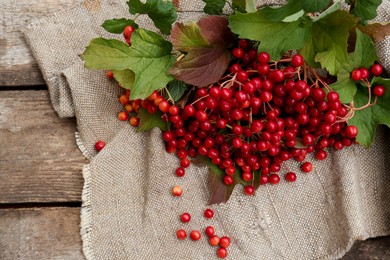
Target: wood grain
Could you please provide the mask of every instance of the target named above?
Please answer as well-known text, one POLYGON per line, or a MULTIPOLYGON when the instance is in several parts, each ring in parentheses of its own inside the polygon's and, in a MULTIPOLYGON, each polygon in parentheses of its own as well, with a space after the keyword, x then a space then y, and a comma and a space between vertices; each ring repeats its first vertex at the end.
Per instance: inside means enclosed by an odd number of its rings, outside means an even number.
POLYGON ((82 168, 87 161, 82 155, 75 142, 76 121, 72 119, 60 119, 54 111, 49 101, 48 91, 42 90, 38 91, 0 91, 0 203, 19 203, 66 202, 80 202, 83 183, 82 168))
POLYGON ((370 259, 390 259, 390 236, 385 237, 381 237, 377 238, 369 239, 365 241, 356 241, 350 251, 341 259, 344 260, 355 260, 359 259, 363 260, 370 259))
POLYGON ((38 208, 16 209, 0 209, 0 259, 5 260, 24 259, 28 260, 43 259, 79 260, 85 259, 82 252, 82 245, 79 231, 80 215, 80 208, 70 208, 38 208))
POLYGON ((1 0, 0 3, 0 86, 20 86, 43 85, 44 81, 36 63, 33 58, 27 46, 22 32, 27 24, 36 21, 39 17, 46 16, 47 14, 69 9, 82 1, 80 0, 17 0, 1 0))

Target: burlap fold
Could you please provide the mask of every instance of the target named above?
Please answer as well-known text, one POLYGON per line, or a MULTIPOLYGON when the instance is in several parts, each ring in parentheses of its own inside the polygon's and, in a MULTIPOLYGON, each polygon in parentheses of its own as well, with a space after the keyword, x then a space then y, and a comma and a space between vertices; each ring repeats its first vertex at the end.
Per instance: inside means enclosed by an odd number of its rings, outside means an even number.
MULTIPOLYGON (((39 23, 29 26, 26 38, 48 84, 53 105, 60 116, 76 116, 78 125, 77 141, 81 150, 92 161, 82 169, 85 181, 83 192, 83 204, 81 212, 81 232, 85 257, 91 259, 216 259, 216 249, 209 246, 206 238, 196 242, 188 240, 178 242, 174 233, 179 227, 187 230, 202 229, 208 225, 213 225, 218 234, 229 235, 233 241, 229 251, 230 259, 332 259, 340 257, 349 249, 355 240, 390 234, 390 175, 386 167, 390 157, 389 128, 379 127, 375 144, 369 149, 357 146, 350 147, 338 152, 331 152, 327 160, 314 162, 314 171, 309 174, 300 173, 298 162, 291 161, 284 165, 283 171, 291 170, 299 173, 297 183, 283 182, 277 186, 260 187, 255 196, 242 196, 242 187, 236 187, 228 203, 210 206, 215 210, 215 217, 209 221, 202 217, 209 196, 206 167, 192 165, 186 172, 186 177, 179 179, 173 173, 179 162, 176 157, 165 152, 160 131, 155 129, 148 133, 139 133, 127 123, 118 121, 115 116, 122 109, 117 99, 121 92, 114 83, 106 78, 104 71, 92 71, 85 69, 79 56, 91 39, 98 36, 113 37, 104 32, 99 26, 105 19, 129 17, 125 1, 117 0, 86 1, 79 7, 44 18, 39 23), (184 197, 176 198, 170 194, 171 187, 178 184, 184 188, 184 197), (106 140, 108 144, 97 156, 92 146, 98 139, 106 140), (179 215, 186 211, 192 214, 191 223, 180 224, 179 215)), ((180 20, 195 20, 200 17, 203 6, 202 1, 179 1, 180 20)), ((377 45, 382 63, 389 68, 390 38, 377 45)), ((389 20, 390 1, 385 1, 381 6, 379 19, 389 20)), ((146 18, 141 18, 142 25, 152 29, 150 21, 146 18)))

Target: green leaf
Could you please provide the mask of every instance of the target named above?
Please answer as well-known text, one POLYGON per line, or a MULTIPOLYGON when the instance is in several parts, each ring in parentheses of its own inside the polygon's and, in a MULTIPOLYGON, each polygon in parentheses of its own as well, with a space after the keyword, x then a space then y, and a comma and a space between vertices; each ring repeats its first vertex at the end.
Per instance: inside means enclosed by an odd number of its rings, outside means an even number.
POLYGON ((145 4, 138 0, 129 0, 128 3, 130 13, 133 14, 139 13, 140 14, 147 14, 154 24, 162 33, 166 34, 170 34, 172 25, 177 19, 177 14, 176 9, 171 1, 153 0, 146 0, 145 4))
POLYGON ((229 48, 233 40, 233 35, 229 29, 227 20, 223 17, 219 16, 209 16, 199 20, 196 24, 192 23, 185 25, 181 23, 176 23, 172 31, 171 37, 174 48, 179 51, 186 53, 184 57, 175 63, 170 72, 177 79, 183 81, 188 84, 200 87, 209 85, 218 81, 222 76, 226 70, 230 62, 230 53, 229 48))
POLYGON ((301 20, 292 22, 273 22, 268 19, 261 10, 254 13, 244 14, 238 12, 229 16, 229 26, 234 33, 239 35, 239 37, 257 41, 261 41, 259 47, 259 51, 264 51, 268 52, 273 60, 277 60, 287 51, 303 47, 306 41, 310 31, 311 25, 311 21, 304 21, 308 24, 301 24, 301 20))
POLYGON ((131 52, 129 46, 125 43, 121 41, 113 39, 95 38, 90 43, 86 48, 84 52, 81 57, 85 62, 85 66, 90 69, 97 69, 118 70, 122 70, 130 67, 132 62, 130 58, 131 56, 131 52))
POLYGON ((209 168, 209 173, 208 177, 209 189, 211 193, 209 200, 209 204, 214 204, 223 203, 228 201, 233 191, 236 184, 244 184, 240 176, 241 176, 240 171, 237 169, 233 176, 234 180, 233 184, 229 186, 225 185, 223 181, 223 177, 225 176, 225 172, 216 165, 212 163, 210 159, 204 159, 209 168))
POLYGON ((303 10, 306 12, 316 12, 320 11, 324 9, 329 5, 330 1, 331 0, 303 0, 299 2, 301 2, 303 10))
POLYGON ((222 14, 222 11, 225 5, 226 1, 227 0, 201 0, 206 4, 203 10, 206 14, 214 15, 218 15, 222 14))
MULTIPOLYGON (((165 40, 159 35, 153 32, 143 29, 137 29, 132 36, 132 44, 131 48, 126 44, 120 41, 112 39, 110 40, 99 38, 93 39, 82 55, 86 67, 92 69, 98 69, 121 70, 129 69, 134 73, 135 77, 134 83, 131 87, 132 99, 145 99, 155 90, 164 88, 168 82, 172 80, 172 76, 168 75, 168 71, 175 62, 175 57, 171 54, 172 48, 171 43, 165 40)), ((131 86, 130 81, 125 84, 131 86)))
POLYGON ((112 70, 114 78, 120 83, 123 88, 130 89, 132 88, 134 84, 135 76, 133 72, 129 69, 125 69, 123 70, 112 70))
POLYGON ((256 6, 257 2, 257 0, 246 0, 245 3, 245 11, 248 13, 256 12, 257 10, 256 6))
POLYGON ((345 11, 339 10, 329 14, 313 23, 310 35, 312 39, 308 40, 303 48, 299 51, 310 65, 314 67, 318 67, 317 61, 321 64, 322 68, 326 68, 331 75, 337 75, 343 65, 348 62, 347 47, 347 43, 349 31, 356 23, 356 18, 345 11))
POLYGON ((172 75, 168 75, 168 70, 171 68, 175 61, 175 57, 171 54, 172 48, 171 43, 165 40, 159 35, 153 32, 143 29, 137 29, 132 36, 132 46, 130 49, 130 61, 129 68, 134 72, 135 76, 134 84, 131 90, 131 99, 145 99, 155 90, 161 89, 165 87, 169 81, 173 79, 172 75))
POLYGON ((138 26, 135 22, 134 20, 122 18, 121 19, 117 19, 105 20, 102 26, 105 30, 111 33, 118 34, 124 33, 123 32, 125 27, 130 25, 131 26, 135 27, 133 28, 138 28, 138 26))
POLYGON ((235 11, 244 12, 246 12, 246 0, 233 0, 232 2, 232 6, 235 11))
POLYGON ((274 8, 276 7, 265 7, 260 11, 263 13, 264 17, 273 22, 281 22, 285 18, 294 14, 302 10, 302 5, 301 0, 288 0, 287 4, 284 5, 280 7, 274 8))
POLYGON ((181 99, 181 98, 183 95, 188 89, 189 88, 184 82, 174 79, 174 80, 168 83, 167 91, 169 92, 169 95, 164 95, 164 97, 168 100, 170 97, 176 102, 181 99))
POLYGON ((312 19, 315 21, 317 21, 328 15, 329 15, 329 14, 341 9, 341 5, 340 1, 337 1, 334 3, 328 8, 322 12, 317 16, 312 19))
POLYGON ((358 68, 362 67, 369 68, 373 65, 374 61, 378 59, 375 46, 373 42, 370 37, 363 33, 358 29, 356 29, 356 41, 355 48, 354 52, 350 55, 352 61, 352 65, 354 68, 358 68))
POLYGON ((337 82, 331 85, 332 88, 339 93, 340 97, 340 101, 344 103, 348 103, 352 101, 355 94, 357 90, 356 82, 352 81, 350 74, 354 69, 363 67, 367 68, 371 67, 374 62, 377 58, 376 50, 371 38, 356 29, 356 41, 354 53, 350 53, 347 62, 343 64, 337 76, 337 82))
POLYGON ((382 2, 382 0, 355 0, 354 3, 353 10, 352 8, 352 13, 363 20, 363 21, 368 20, 374 19, 377 15, 377 8, 382 2))
POLYGON ((137 115, 140 120, 137 130, 137 131, 141 132, 145 132, 155 127, 159 127, 160 129, 164 131, 168 130, 168 123, 163 121, 162 118, 163 114, 159 111, 153 114, 148 113, 146 109, 142 108, 140 108, 139 112, 137 115))
MULTIPOLYGON (((390 79, 384 79, 380 77, 375 77, 372 81, 373 87, 377 85, 381 85, 385 87, 385 95, 381 97, 378 97, 376 104, 367 108, 361 110, 355 111, 354 117, 348 121, 348 123, 357 127, 359 131, 356 139, 359 144, 369 147, 373 142, 377 126, 381 123, 390 127, 390 79)), ((354 106, 357 108, 366 105, 368 100, 368 93, 367 88, 359 88, 355 96, 354 101, 354 106)))

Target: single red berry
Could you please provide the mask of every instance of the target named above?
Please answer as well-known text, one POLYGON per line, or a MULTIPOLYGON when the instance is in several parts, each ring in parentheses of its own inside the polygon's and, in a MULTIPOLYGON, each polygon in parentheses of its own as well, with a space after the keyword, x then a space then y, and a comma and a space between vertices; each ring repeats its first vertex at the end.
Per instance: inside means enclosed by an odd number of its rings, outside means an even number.
POLYGON ((124 38, 126 39, 130 39, 132 34, 135 30, 136 29, 132 26, 129 25, 125 27, 123 33, 124 38))
POLYGON ((374 76, 378 76, 382 74, 383 70, 383 67, 379 64, 374 64, 371 68, 371 72, 374 76))
POLYGON ((129 118, 129 114, 127 112, 123 111, 119 113, 118 114, 118 119, 122 121, 127 121, 129 118))
POLYGON ((113 72, 109 70, 107 70, 106 75, 109 79, 113 79, 114 77, 113 72))
POLYGON ((258 61, 261 63, 266 63, 270 61, 270 55, 268 53, 264 52, 260 52, 258 55, 258 61))
POLYGON ((179 107, 175 105, 173 105, 169 107, 169 114, 172 115, 178 115, 179 113, 179 107))
POLYGON ((315 157, 319 160, 323 160, 327 158, 327 152, 324 150, 319 150, 315 153, 315 157))
POLYGON ((384 86, 380 85, 376 86, 375 86, 373 90, 373 94, 378 97, 380 97, 384 95, 385 94, 385 90, 384 86))
POLYGON ((213 218, 214 214, 214 211, 211 209, 207 208, 204 212, 204 217, 208 219, 213 218))
POLYGON ((187 234, 185 230, 181 229, 179 229, 178 231, 177 229, 176 235, 179 240, 184 240, 187 236, 187 234))
POLYGON ((177 168, 175 172, 176 172, 176 176, 181 177, 183 177, 185 174, 185 169, 182 167, 178 167, 180 168, 177 168))
POLYGON ((362 78, 361 71, 358 69, 356 69, 352 71, 351 76, 352 80, 357 81, 361 80, 362 78))
POLYGON ((98 151, 100 151, 105 147, 106 143, 104 141, 100 140, 99 142, 98 140, 95 144, 95 147, 96 151, 100 152, 98 151))
POLYGON ((218 246, 220 241, 220 238, 216 235, 214 235, 210 237, 209 242, 211 246, 218 246))
POLYGON ((348 125, 345 130, 345 132, 347 136, 347 137, 352 138, 356 137, 358 133, 358 129, 357 127, 352 125, 348 125))
POLYGON ((129 124, 135 127, 139 125, 140 119, 138 117, 134 116, 132 116, 129 121, 131 123, 129 124))
POLYGON ((269 177, 269 183, 273 184, 274 185, 279 183, 280 182, 280 178, 279 175, 275 174, 271 174, 269 177))
POLYGON ((260 177, 260 184, 263 185, 267 184, 269 181, 269 177, 267 175, 263 175, 263 173, 260 177))
POLYGON ((310 162, 306 162, 302 164, 301 168, 303 172, 308 173, 312 171, 312 164, 310 162))
POLYGON ((247 81, 248 79, 248 73, 244 70, 242 70, 238 72, 236 77, 238 81, 243 82, 243 83, 247 81))
POLYGON ((234 57, 238 59, 242 58, 243 57, 245 52, 244 51, 242 48, 234 48, 232 51, 233 58, 234 57))
POLYGON ((327 94, 327 98, 329 102, 335 102, 339 101, 339 94, 336 92, 332 91, 327 94))
POLYGON ((253 186, 252 185, 248 185, 244 187, 244 193, 247 195, 253 195, 253 194, 255 190, 253 186))
POLYGON ((174 186, 172 189, 172 195, 177 196, 175 197, 181 196, 183 192, 181 187, 179 186, 174 186))
POLYGON ((219 245, 224 248, 230 247, 229 246, 231 242, 230 238, 226 236, 224 236, 220 238, 220 242, 219 245))
POLYGON ((369 77, 369 73, 368 69, 364 68, 360 68, 359 70, 361 74, 361 79, 367 79, 369 77))
POLYGON ((293 172, 288 172, 285 176, 286 181, 290 182, 294 182, 296 179, 296 174, 293 172))
POLYGON ((215 234, 215 230, 213 226, 207 226, 205 230, 205 234, 209 237, 211 237, 215 234))
POLYGON ((180 163, 181 167, 186 168, 188 168, 190 165, 190 160, 188 158, 184 158, 182 159, 181 159, 180 163))
POLYGON ((191 219, 191 215, 189 213, 185 212, 186 213, 183 213, 180 217, 181 222, 186 223, 190 221, 191 219))
POLYGON ((295 54, 292 58, 291 64, 295 67, 299 67, 303 65, 304 61, 303 57, 299 54, 295 54))
POLYGON ((223 180, 225 184, 225 185, 229 186, 233 184, 234 182, 234 181, 233 177, 229 175, 225 175, 223 180))
POLYGON ((190 237, 193 241, 196 241, 200 239, 201 237, 201 233, 197 230, 193 230, 192 232, 191 230, 190 237))
POLYGON ((249 182, 247 181, 251 181, 253 179, 253 175, 252 172, 243 172, 241 177, 242 177, 243 180, 249 182))
POLYGON ((226 248, 222 247, 220 247, 217 251, 217 256, 222 259, 226 258, 228 256, 228 252, 226 248))

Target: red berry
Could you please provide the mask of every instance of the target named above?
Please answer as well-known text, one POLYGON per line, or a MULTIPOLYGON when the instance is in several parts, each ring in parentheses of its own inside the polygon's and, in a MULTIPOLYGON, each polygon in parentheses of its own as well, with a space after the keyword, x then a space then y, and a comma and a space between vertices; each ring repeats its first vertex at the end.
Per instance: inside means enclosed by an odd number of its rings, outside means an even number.
POLYGON ((179 114, 179 110, 178 106, 174 105, 173 105, 169 107, 169 114, 172 115, 177 115, 179 114))
POLYGON ((228 256, 228 252, 226 248, 222 247, 220 247, 217 251, 217 255, 219 258, 223 258, 222 259, 227 257, 228 256))
POLYGON ((241 48, 234 48, 232 51, 233 58, 234 57, 239 59, 242 58, 244 55, 244 50, 241 48))
POLYGON ((319 160, 323 160, 327 158, 327 152, 324 150, 319 150, 315 153, 315 157, 319 160))
POLYGON ((336 92, 332 91, 327 94, 327 98, 329 102, 335 102, 339 101, 339 94, 336 92))
POLYGON ((212 218, 214 216, 214 212, 213 210, 208 208, 208 210, 207 208, 204 212, 204 217, 208 219, 212 218))
POLYGON ((191 230, 190 237, 193 241, 196 241, 200 239, 201 237, 201 233, 197 230, 193 230, 192 232, 191 230))
POLYGON ((176 235, 178 239, 183 240, 187 237, 187 234, 185 230, 181 229, 179 229, 178 231, 177 229, 176 235))
POLYGON ((109 70, 107 70, 106 75, 109 79, 113 79, 114 77, 113 72, 109 70))
POLYGON ((186 223, 190 221, 191 219, 191 215, 189 213, 185 212, 186 213, 183 213, 180 217, 181 222, 186 223))
POLYGON ((211 246, 215 246, 219 245, 220 239, 217 235, 214 235, 210 237, 209 242, 211 246))
POLYGON ((361 80, 362 78, 361 71, 358 69, 356 69, 352 71, 351 76, 352 80, 357 81, 361 80))
POLYGON ((348 125, 345 130, 347 137, 352 138, 356 137, 358 133, 358 129, 357 127, 352 125, 348 125))
POLYGON ((242 82, 246 82, 248 79, 248 73, 246 71, 242 70, 238 72, 236 77, 238 81, 242 82))
POLYGON ((105 147, 106 143, 104 141, 100 140, 99 142, 98 140, 95 144, 95 147, 96 151, 100 152, 98 151, 100 151, 105 147))
POLYGON ((301 168, 303 172, 308 173, 312 171, 312 164, 310 162, 306 162, 302 164, 301 168))
POLYGON ((124 38, 126 39, 130 39, 132 34, 135 30, 136 29, 132 26, 129 25, 125 27, 123 33, 124 38))
POLYGON ((261 63, 266 63, 270 61, 270 55, 268 53, 264 52, 260 52, 258 55, 258 61, 261 63))
POLYGON ((169 111, 170 105, 168 101, 166 100, 162 100, 159 104, 158 106, 160 111, 164 113, 167 113, 169 111))
POLYGON ((303 57, 299 54, 295 54, 292 58, 291 64, 295 67, 299 67, 303 65, 304 61, 303 57))
POLYGON ((385 94, 385 90, 384 86, 380 85, 376 86, 375 86, 373 90, 373 94, 378 97, 380 97, 384 95, 385 94))
POLYGON ((253 186, 252 185, 248 185, 244 187, 244 193, 247 195, 253 195, 253 194, 255 190, 253 186))
POLYGON ((129 118, 129 114, 127 112, 123 111, 119 113, 118 114, 118 119, 122 121, 127 121, 129 118))
POLYGON ((190 164, 190 160, 188 158, 184 158, 182 159, 181 159, 180 163, 181 167, 186 168, 188 168, 190 164))
POLYGON ((293 172, 288 172, 285 176, 286 181, 290 182, 294 182, 296 179, 296 174, 293 172))
POLYGON ((279 183, 280 182, 280 178, 279 175, 275 174, 271 174, 269 177, 269 182, 274 185, 279 183))
POLYGON ((229 175, 225 175, 223 180, 225 184, 225 185, 229 186, 233 184, 234 182, 234 181, 233 177, 229 175))
POLYGON ((176 176, 181 177, 183 177, 185 174, 185 169, 182 167, 178 167, 180 168, 177 168, 175 172, 176 172, 176 176))
POLYGON ((229 246, 231 242, 230 238, 226 236, 224 236, 220 238, 220 242, 219 245, 224 248, 230 247, 229 246))
POLYGON ((382 74, 383 70, 383 67, 379 64, 374 64, 371 68, 371 72, 374 76, 378 76, 382 74))
POLYGON ((210 237, 214 236, 215 230, 213 226, 207 226, 205 230, 205 234, 209 237, 210 237))
POLYGON ((183 192, 180 186, 174 186, 172 189, 172 195, 177 196, 175 197, 181 196, 183 192))
POLYGON ((139 125, 140 119, 137 117, 136 116, 132 116, 129 121, 131 125, 135 127, 139 125))
POLYGON ((369 77, 369 73, 368 69, 364 68, 360 68, 359 70, 361 73, 361 79, 367 79, 369 77))

